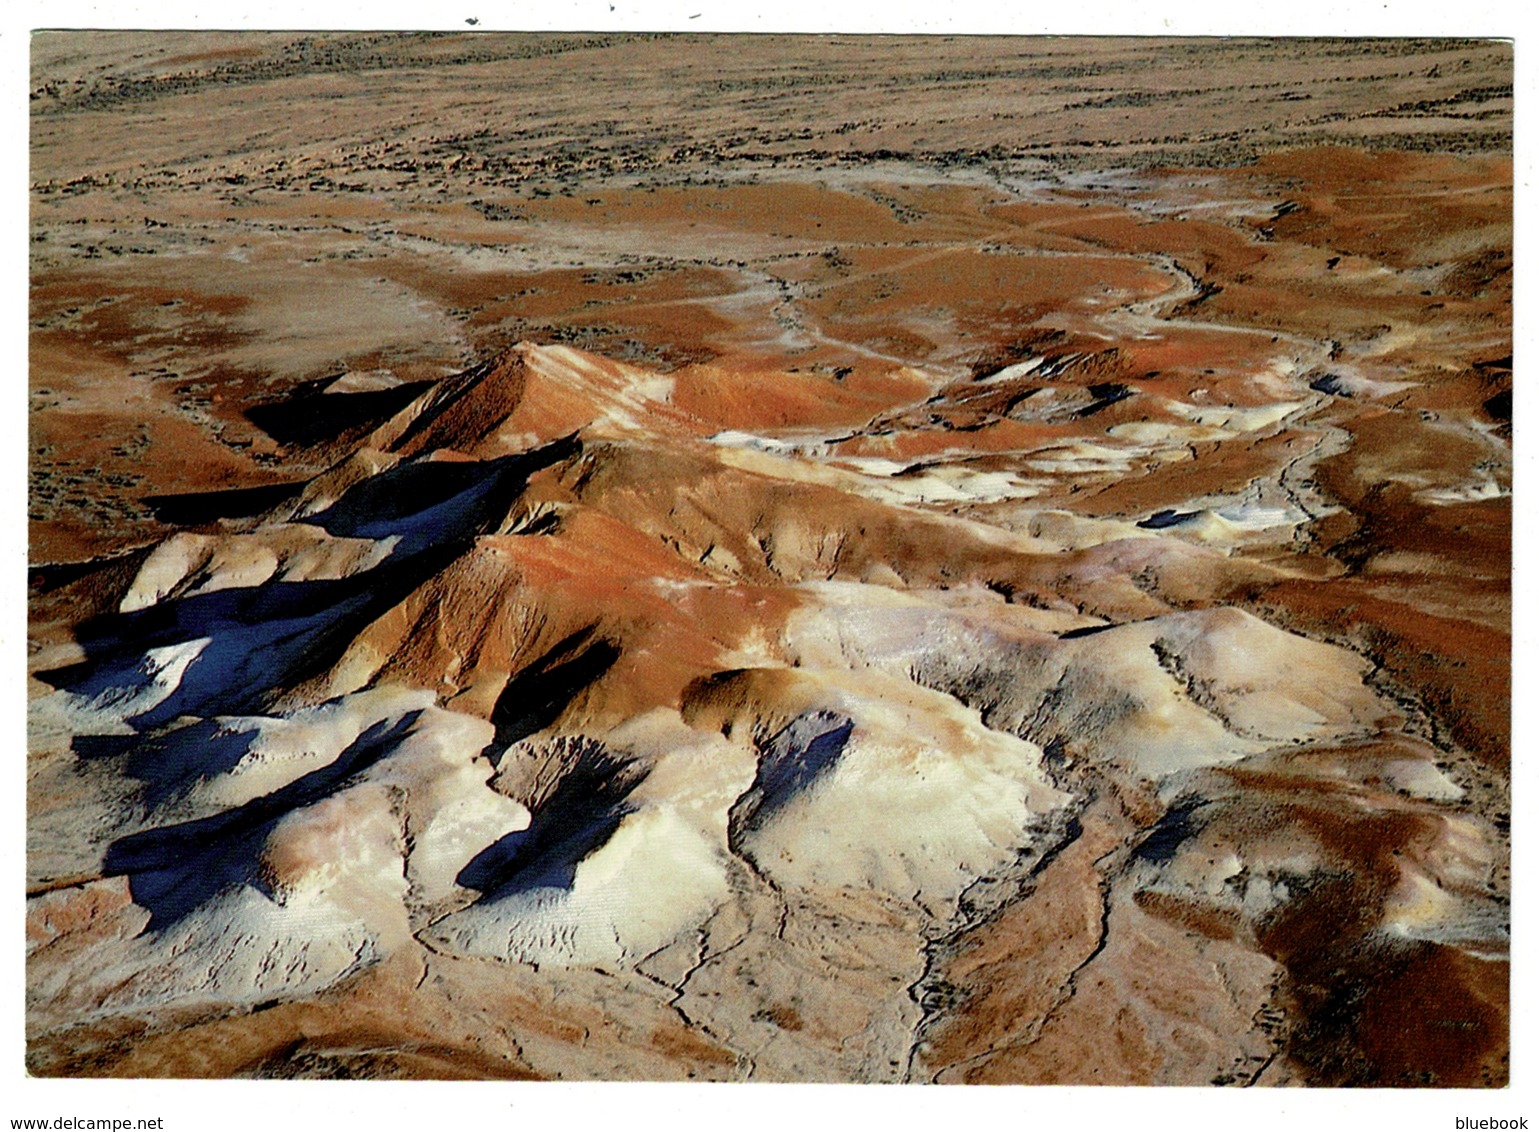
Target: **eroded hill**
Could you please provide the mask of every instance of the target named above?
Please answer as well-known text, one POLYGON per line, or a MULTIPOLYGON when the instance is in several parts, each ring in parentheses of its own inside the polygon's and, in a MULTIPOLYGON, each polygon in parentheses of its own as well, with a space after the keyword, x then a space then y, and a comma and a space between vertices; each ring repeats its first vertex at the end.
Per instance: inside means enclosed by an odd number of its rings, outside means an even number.
MULTIPOLYGON (((1491 1085, 1506 1082, 1511 465, 1511 161, 1498 154, 1295 147, 1271 110, 1253 163, 1029 176, 989 153, 943 168, 903 155, 773 156, 764 172, 701 184, 595 168, 578 194, 518 181, 490 200, 470 158, 350 197, 312 179, 304 193, 247 154, 165 190, 137 150, 98 183, 48 176, 35 197, 33 549, 28 854, 28 1062, 36 1074, 542 1077, 1151 1084, 1491 1085), (146 202, 144 259, 57 250, 71 209, 121 210, 146 202), (136 436, 100 460, 87 426, 136 436), (470 201, 412 205, 429 181, 470 201), (251 221, 214 219, 236 190, 251 221)), ((63 166, 67 131, 164 104, 190 111, 236 82, 269 99, 319 64, 252 39, 253 57, 43 91, 35 149, 63 166)), ((1358 96, 1490 67, 1487 45, 1421 44, 1399 75, 1365 75, 1358 96)), ((1498 83, 1392 109, 1392 115, 1473 114, 1481 150, 1498 83)), ((1121 89, 1059 97, 1061 115, 1152 105, 1121 89)), ((1169 75, 1108 40, 1091 75, 1169 75)), ((614 61, 667 43, 564 45, 614 61)), ((503 58, 438 60, 460 80, 503 58)), ((1334 121, 1381 122, 1380 102, 1334 121)))

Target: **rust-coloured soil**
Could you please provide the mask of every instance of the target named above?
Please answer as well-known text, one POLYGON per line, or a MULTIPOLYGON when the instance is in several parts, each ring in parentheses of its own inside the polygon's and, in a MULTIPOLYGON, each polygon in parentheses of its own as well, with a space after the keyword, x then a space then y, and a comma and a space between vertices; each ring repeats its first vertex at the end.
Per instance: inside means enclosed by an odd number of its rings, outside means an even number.
MULTIPOLYGON (((742 845, 801 812, 743 817, 772 790, 751 767, 722 820, 732 899, 646 957, 560 967, 454 952, 423 927, 441 910, 413 905, 401 948, 325 987, 261 1002, 140 1005, 128 992, 74 1025, 75 962, 150 935, 129 885, 107 867, 52 872, 72 783, 99 734, 34 737, 30 803, 40 838, 29 873, 29 1067, 38 1075, 926 1080, 969 1083, 1497 1086, 1507 1083, 1512 481, 1512 46, 1480 41, 1215 40, 40 33, 33 46, 29 430, 30 694, 70 691, 104 640, 159 647, 189 601, 278 584, 220 580, 281 539, 314 539, 343 564, 379 532, 336 512, 356 489, 533 460, 494 518, 383 595, 347 641, 328 641, 293 683, 159 723, 299 711, 379 688, 426 690, 436 707, 510 734, 509 688, 537 687, 525 737, 651 736, 658 719, 763 753, 790 723, 875 698, 885 710, 951 712, 1040 751, 1046 782, 1072 800, 1029 831, 1046 839, 938 911, 917 897, 831 885, 799 907, 773 878, 805 842, 766 865, 742 845), (1101 631, 1186 615, 1243 617, 1288 638, 1224 686, 1205 684, 1163 638, 1122 658, 1094 653, 1101 631), (1310 641, 1345 649, 1378 713, 1349 733, 1267 732, 1310 641), (1113 736, 1142 725, 1152 750, 1175 725, 1118 683, 1152 655, 1179 701, 1231 735, 1232 757, 1147 773, 1113 736), (920 663, 863 659, 905 615, 884 604, 818 639, 804 626, 870 591, 954 616, 920 663), (173 535, 197 546, 182 574, 157 591, 142 575, 173 535), (1061 720, 1091 654, 1102 709, 1061 720), (1009 719, 1008 699, 1053 663, 1069 666, 1009 719), (1254 697, 1261 724, 1237 719, 1228 699, 1254 697)), ((307 868, 299 837, 262 867, 307 868)), ((719 803, 698 782, 681 812, 719 803)))

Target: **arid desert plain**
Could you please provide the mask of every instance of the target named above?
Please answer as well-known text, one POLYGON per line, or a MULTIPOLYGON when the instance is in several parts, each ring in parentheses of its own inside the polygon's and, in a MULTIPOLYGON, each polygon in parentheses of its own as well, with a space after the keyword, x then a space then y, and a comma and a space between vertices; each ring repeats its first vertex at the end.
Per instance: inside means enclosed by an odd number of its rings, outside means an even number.
POLYGON ((26 1049, 32 1075, 1481 1087, 1509 1081, 1513 49, 1493 40, 73 32, 32 38, 26 1049))

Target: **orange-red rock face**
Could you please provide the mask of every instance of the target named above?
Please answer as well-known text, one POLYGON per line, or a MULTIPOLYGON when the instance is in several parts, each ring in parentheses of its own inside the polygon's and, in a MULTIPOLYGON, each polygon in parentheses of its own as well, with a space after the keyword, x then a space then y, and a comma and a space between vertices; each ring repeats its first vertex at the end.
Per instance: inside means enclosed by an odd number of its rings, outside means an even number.
MULTIPOLYGON (((984 41, 958 96, 936 41, 816 42, 870 107, 845 131, 728 144, 757 113, 749 102, 696 109, 679 138, 614 141, 581 98, 563 101, 549 133, 458 129, 463 96, 587 73, 636 77, 678 48, 672 41, 386 38, 381 57, 425 70, 419 105, 382 93, 391 69, 281 38, 198 40, 145 76, 105 36, 40 44, 35 56, 28 1030, 30 1066, 41 1075, 540 1077, 1147 1084, 1496 1085, 1506 1082, 1511 481, 1511 162, 1501 151, 1511 54, 1488 44, 1214 45, 1204 90, 1181 88, 1182 44, 1087 42, 1074 64, 1033 41, 984 41), (298 119, 240 153, 209 150, 170 181, 213 126, 311 100, 317 83, 337 96, 327 130, 298 119), (954 107, 965 153, 907 135, 875 92, 876 61, 905 88, 909 116, 954 107), (1260 155, 1244 162, 1201 138, 1242 112, 1212 90, 1300 93, 1250 104, 1260 155), (1188 107, 1191 125, 1158 153, 1138 138, 1153 90, 1188 107), (1310 53, 1342 50, 1343 82, 1328 90, 1303 78, 1310 53), (1062 134, 1104 139, 1105 163, 1086 163, 1062 134), (1418 113, 1394 46, 1418 59, 1418 113)), ((784 79, 776 41, 759 41, 712 82, 784 79)), ((672 81, 685 92, 730 40, 708 39, 672 81)), ((792 107, 813 122, 826 94, 792 82, 792 107)))

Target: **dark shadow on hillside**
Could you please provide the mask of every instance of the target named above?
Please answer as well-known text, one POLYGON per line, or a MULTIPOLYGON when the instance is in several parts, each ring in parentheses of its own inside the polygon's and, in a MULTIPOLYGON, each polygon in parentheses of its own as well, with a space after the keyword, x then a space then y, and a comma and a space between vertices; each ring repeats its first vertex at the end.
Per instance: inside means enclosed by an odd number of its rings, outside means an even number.
POLYGON ((237 489, 225 489, 215 491, 146 496, 141 501, 161 523, 176 526, 206 526, 223 519, 246 518, 258 516, 298 497, 304 482, 293 482, 237 489))
POLYGON ((599 743, 587 741, 548 797, 534 808, 529 828, 507 834, 476 855, 457 875, 457 884, 484 893, 482 900, 495 900, 539 888, 571 888, 578 862, 610 839, 625 815, 635 810, 628 797, 643 776, 634 762, 613 755, 599 743))
POLYGON ((163 931, 221 892, 236 884, 259 885, 258 862, 261 849, 272 829, 283 817, 340 790, 353 778, 378 762, 403 739, 422 713, 415 711, 393 721, 380 721, 360 736, 331 763, 272 793, 211 817, 136 833, 112 843, 103 862, 105 875, 128 875, 132 899, 152 914, 145 931, 163 931))
POLYGON ((28 588, 30 598, 46 595, 92 577, 113 574, 131 577, 151 554, 151 547, 139 547, 119 553, 75 562, 55 562, 28 564, 28 588))
POLYGON ((245 416, 280 444, 310 445, 335 440, 347 434, 377 427, 437 383, 425 381, 401 384, 387 389, 342 393, 329 393, 303 387, 293 396, 284 400, 251 407, 245 411, 245 416))
POLYGON ((491 720, 496 730, 492 748, 488 752, 496 761, 507 747, 551 725, 575 697, 605 674, 620 657, 620 649, 614 642, 602 637, 595 639, 597 627, 590 627, 569 635, 534 662, 510 678, 492 709, 491 720))
POLYGON ((1201 829, 1203 823, 1196 818, 1197 813, 1209 804, 1208 800, 1196 797, 1182 799, 1171 806, 1147 832, 1134 848, 1133 853, 1135 859, 1163 864, 1173 860, 1179 847, 1201 829))
POLYGON ((194 785, 232 771, 248 753, 259 734, 255 728, 239 731, 217 720, 202 719, 151 737, 77 735, 72 742, 72 752, 85 761, 119 759, 122 772, 142 783, 141 801, 149 811, 185 795, 194 785))
POLYGON ((755 779, 749 790, 734 803, 729 814, 729 843, 736 852, 742 853, 741 836, 760 828, 775 812, 812 785, 815 780, 830 770, 842 754, 854 727, 851 719, 826 711, 815 711, 798 717, 760 746, 760 755, 755 779))
POLYGON ((1077 410, 1074 415, 1078 418, 1089 417, 1133 395, 1134 391, 1127 386, 1119 383, 1097 383, 1086 387, 1093 399, 1092 403, 1077 410))
POLYGON ((273 695, 324 671, 338 660, 361 630, 464 552, 466 543, 385 562, 367 573, 346 579, 267 583, 262 586, 200 594, 125 614, 114 614, 82 627, 79 637, 89 659, 74 665, 38 674, 46 683, 104 703, 122 703, 135 694, 146 698, 143 709, 125 711, 125 720, 143 732, 186 716, 237 715, 259 711, 273 695), (155 701, 153 687, 159 675, 145 662, 148 651, 176 646, 198 652, 184 667, 167 696, 155 701))
POLYGON ((339 659, 351 641, 367 625, 466 552, 477 538, 502 520, 532 473, 578 450, 571 438, 533 452, 491 461, 423 462, 386 472, 357 484, 326 512, 308 519, 334 534, 378 538, 400 536, 387 561, 367 572, 350 578, 269 582, 162 601, 143 610, 103 615, 81 625, 76 633, 87 660, 37 675, 46 682, 106 705, 139 697, 144 707, 125 709, 124 718, 142 732, 185 716, 245 714, 261 708, 271 696, 322 672, 339 659), (147 653, 181 646, 181 657, 162 654, 157 662, 182 664, 181 672, 154 672, 147 653), (157 677, 170 686, 169 694, 156 698, 157 677))
POLYGON ((1183 512, 1167 508, 1159 511, 1137 522, 1137 526, 1144 529, 1159 530, 1178 525, 1195 516, 1198 512, 1183 512))
POLYGON ((581 445, 571 436, 526 453, 479 461, 417 460, 388 469, 353 486, 330 508, 301 520, 321 527, 334 536, 378 539, 395 536, 401 539, 398 550, 409 552, 447 540, 475 536, 502 520, 532 474, 576 454, 581 445))

